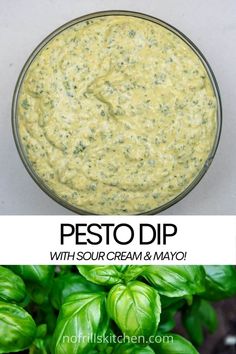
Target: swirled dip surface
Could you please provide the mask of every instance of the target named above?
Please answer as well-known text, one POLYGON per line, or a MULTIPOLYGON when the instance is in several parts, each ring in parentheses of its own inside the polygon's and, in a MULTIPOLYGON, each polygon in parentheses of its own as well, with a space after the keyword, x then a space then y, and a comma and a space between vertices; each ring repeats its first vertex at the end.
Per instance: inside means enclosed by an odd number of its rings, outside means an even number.
POLYGON ((29 68, 23 82, 18 103, 18 113, 20 137, 26 154, 34 170, 44 184, 62 199, 74 206, 89 212, 113 214, 132 213, 142 213, 162 205, 179 195, 193 180, 203 167, 214 142, 216 129, 216 101, 210 80, 200 60, 187 44, 176 35, 159 25, 146 20, 128 16, 106 16, 76 24, 58 34, 41 50, 29 68))

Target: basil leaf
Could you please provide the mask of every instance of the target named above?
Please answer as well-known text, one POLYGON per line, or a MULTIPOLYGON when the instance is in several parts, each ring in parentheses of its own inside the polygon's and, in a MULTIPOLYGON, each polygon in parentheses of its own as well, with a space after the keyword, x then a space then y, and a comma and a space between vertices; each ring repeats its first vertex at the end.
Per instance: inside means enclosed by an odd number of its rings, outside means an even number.
POLYGON ((217 327, 217 317, 216 313, 214 309, 210 303, 204 300, 195 297, 193 304, 189 307, 185 307, 185 308, 182 314, 182 318, 183 324, 192 342, 197 346, 203 345, 204 339, 204 334, 203 329, 207 329, 211 332, 215 331, 217 327))
MULTIPOLYGON (((183 302, 181 300, 179 301, 172 304, 172 305, 167 308, 164 308, 164 310, 162 305, 162 309, 162 310, 160 322, 158 329, 158 332, 165 333, 170 332, 176 325, 175 316, 178 310, 183 306, 183 302)), ((162 300, 161 303, 162 304, 162 300)))
POLYGON ((21 307, 15 304, 9 304, 4 302, 0 302, 0 353, 11 353, 21 351, 27 348, 31 345, 35 338, 36 332, 36 325, 30 314, 21 307))
POLYGON ((128 265, 117 265, 115 266, 118 271, 122 272, 126 271, 126 270, 128 267, 128 265))
POLYGON ((218 301, 236 295, 236 267, 228 265, 211 265, 209 266, 204 266, 206 274, 206 288, 205 292, 201 296, 207 300, 214 301, 218 301))
POLYGON ((35 283, 30 283, 27 288, 28 292, 28 294, 30 297, 31 301, 38 305, 42 305, 48 303, 48 297, 50 289, 51 288, 43 287, 35 283))
POLYGON ((25 285, 23 281, 18 275, 14 274, 11 270, 6 268, 2 266, 0 266, 0 301, 3 301, 17 303, 21 303, 26 297, 26 289, 25 285))
POLYGON ((28 281, 39 284, 39 285, 44 286, 48 286, 48 285, 51 281, 53 277, 54 271, 54 266, 48 265, 13 265, 15 266, 10 266, 10 269, 15 273, 19 275, 23 280, 28 281))
POLYGON ((157 289, 159 293, 168 297, 179 297, 191 295, 203 292, 205 288, 205 274, 204 270, 202 266, 146 266, 143 275, 147 281, 153 285, 157 289))
POLYGON ((147 337, 155 334, 160 320, 161 307, 159 295, 155 289, 139 281, 131 281, 127 285, 119 284, 113 287, 108 294, 107 307, 108 314, 116 323, 123 333, 128 336, 145 336, 147 337))
POLYGON ((47 326, 46 324, 42 324, 38 326, 37 329, 36 334, 36 338, 42 338, 46 337, 47 331, 47 326))
POLYGON ((108 323, 105 306, 105 293, 101 293, 89 293, 73 294, 68 297, 62 306, 59 315, 56 328, 53 337, 53 354, 76 353, 84 354, 96 347, 96 337, 104 334, 107 329, 108 323))
POLYGON ((169 319, 165 321, 160 323, 158 328, 158 332, 162 334, 165 333, 167 333, 171 331, 175 328, 176 324, 176 322, 174 318, 169 318, 169 319))
POLYGON ((186 300, 185 298, 179 297, 167 297, 163 295, 160 295, 161 302, 162 308, 167 308, 175 306, 178 308, 185 304, 186 300))
POLYGON ((182 314, 182 319, 183 325, 185 328, 190 338, 194 345, 199 346, 203 344, 204 339, 203 328, 201 319, 199 315, 199 311, 200 303, 199 299, 196 299, 192 306, 188 307, 186 307, 182 314))
POLYGON ((143 266, 128 266, 128 267, 125 272, 124 275, 124 280, 127 282, 133 280, 134 280, 140 276, 144 271, 145 267, 143 266))
POLYGON ((211 304, 209 302, 202 299, 199 308, 199 315, 201 319, 203 326, 207 329, 212 333, 217 329, 218 323, 217 314, 215 310, 211 304))
POLYGON ((97 344, 97 348, 99 352, 108 354, 113 353, 113 350, 115 343, 116 336, 115 335, 110 326, 104 334, 104 340, 98 343, 97 344))
POLYGON ((46 348, 45 342, 44 340, 39 338, 39 339, 37 338, 34 342, 32 346, 30 348, 30 352, 28 353, 37 354, 48 354, 48 352, 46 348))
POLYGON ((127 343, 123 343, 125 344, 120 344, 118 345, 113 353, 116 354, 155 354, 155 353, 150 346, 142 346, 137 344, 127 343))
POLYGON ((171 340, 162 340, 162 342, 153 344, 152 346, 156 352, 156 353, 161 354, 199 354, 199 353, 193 346, 190 342, 181 336, 174 334, 169 334, 168 337, 173 339, 171 340))
POLYGON ((45 338, 36 338, 32 345, 30 346, 29 350, 29 354, 47 354, 52 353, 51 348, 51 343, 52 337, 47 335, 45 338))
POLYGON ((77 266, 78 269, 81 275, 85 277, 88 280, 96 284, 105 285, 113 285, 121 282, 123 275, 123 273, 119 271, 116 267, 117 266, 92 266, 86 265, 88 266, 77 266))
POLYGON ((59 309, 69 295, 76 293, 95 292, 97 292, 102 291, 102 287, 88 281, 83 277, 77 274, 69 273, 61 276, 60 276, 54 280, 51 291, 50 296, 51 301, 53 305, 56 309, 59 309))

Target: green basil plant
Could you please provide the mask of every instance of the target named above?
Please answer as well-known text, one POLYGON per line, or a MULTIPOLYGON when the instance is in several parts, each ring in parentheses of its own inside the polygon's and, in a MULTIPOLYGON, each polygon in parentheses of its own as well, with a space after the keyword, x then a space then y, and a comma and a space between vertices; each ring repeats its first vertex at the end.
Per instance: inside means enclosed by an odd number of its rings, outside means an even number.
POLYGON ((157 354, 198 354, 207 332, 212 333, 217 329, 218 321, 213 302, 236 296, 236 268, 232 266, 120 266, 113 265, 99 266, 49 266, 25 265, 23 266, 0 266, 0 353, 14 353, 19 352, 33 354, 157 354), (186 333, 186 338, 176 333, 176 317, 178 313, 186 333))

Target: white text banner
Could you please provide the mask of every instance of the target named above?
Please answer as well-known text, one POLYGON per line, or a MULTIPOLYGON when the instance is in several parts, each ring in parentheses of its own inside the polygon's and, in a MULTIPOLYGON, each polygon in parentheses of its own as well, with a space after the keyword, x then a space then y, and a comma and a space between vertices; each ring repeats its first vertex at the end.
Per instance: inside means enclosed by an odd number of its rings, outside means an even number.
POLYGON ((18 265, 27 264, 118 264, 187 264, 236 264, 236 216, 166 216, 160 215, 152 216, 83 216, 71 215, 73 216, 0 216, 1 231, 0 236, 0 265, 14 264, 18 265))

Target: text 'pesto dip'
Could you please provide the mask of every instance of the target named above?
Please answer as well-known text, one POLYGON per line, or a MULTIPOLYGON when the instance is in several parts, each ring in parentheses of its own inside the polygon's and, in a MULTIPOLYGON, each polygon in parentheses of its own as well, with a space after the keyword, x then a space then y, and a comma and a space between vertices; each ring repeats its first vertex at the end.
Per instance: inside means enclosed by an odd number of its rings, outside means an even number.
POLYGON ((21 87, 18 102, 18 121, 21 144, 33 170, 44 184, 60 198, 75 207, 90 213, 107 214, 136 214, 146 212, 158 207, 173 199, 188 187, 202 169, 214 144, 217 125, 217 115, 216 100, 210 79, 199 57, 183 40, 171 31, 158 24, 137 17, 112 15, 95 18, 75 24, 64 30, 49 41, 37 55, 27 71, 21 87))

